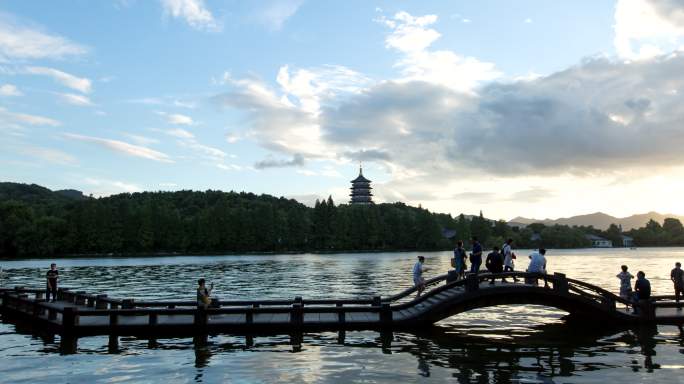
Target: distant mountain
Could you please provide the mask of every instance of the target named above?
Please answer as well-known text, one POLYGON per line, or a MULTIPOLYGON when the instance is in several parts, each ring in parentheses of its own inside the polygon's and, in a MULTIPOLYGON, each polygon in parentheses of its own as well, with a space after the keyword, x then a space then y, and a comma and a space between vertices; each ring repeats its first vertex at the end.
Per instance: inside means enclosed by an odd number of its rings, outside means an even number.
POLYGON ((684 216, 669 214, 663 214, 656 212, 650 212, 642 214, 638 214, 623 218, 619 218, 600 212, 595 213, 575 216, 567 218, 551 219, 546 219, 540 220, 521 217, 516 217, 509 221, 509 225, 515 226, 526 225, 533 223, 542 223, 546 225, 554 225, 556 224, 574 226, 592 226, 598 229, 606 230, 613 223, 622 226, 625 231, 636 228, 642 227, 651 219, 652 219, 662 224, 665 218, 677 218, 684 223, 684 216))
POLYGON ((63 190, 58 190, 54 191, 54 193, 59 194, 68 198, 76 200, 84 200, 89 198, 83 194, 83 192, 77 190, 71 189, 65 189, 63 190))
POLYGON ((67 202, 73 200, 79 200, 88 199, 82 192, 71 189, 67 190, 53 191, 47 188, 34 184, 28 184, 8 182, 0 182, 0 201, 5 200, 17 200, 29 203, 41 203, 58 201, 63 202, 67 202))

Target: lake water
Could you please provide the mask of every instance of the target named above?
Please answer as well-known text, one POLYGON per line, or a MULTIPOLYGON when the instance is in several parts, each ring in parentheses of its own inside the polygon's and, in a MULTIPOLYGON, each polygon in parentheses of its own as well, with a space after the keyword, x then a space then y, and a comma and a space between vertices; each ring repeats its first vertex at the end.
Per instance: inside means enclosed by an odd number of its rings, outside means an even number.
MULTIPOLYGON (((13 324, 0 323, 0 383, 193 383, 330 382, 334 383, 415 382, 456 382, 465 383, 518 382, 522 383, 641 382, 684 383, 684 332, 674 325, 645 328, 608 329, 593 323, 580 328, 564 324, 562 311, 535 306, 507 306, 479 310, 455 316, 415 333, 394 333, 391 344, 384 343, 377 332, 347 332, 344 340, 338 340, 338 333, 305 334, 301 350, 294 350, 287 335, 255 338, 253 347, 246 347, 243 335, 211 335, 206 345, 196 346, 191 339, 162 339, 152 348, 144 339, 122 338, 117 353, 109 353, 107 336, 80 338, 76 355, 59 355, 59 338, 31 336, 31 330, 19 329, 13 324)), ((64 259, 58 261, 62 286, 136 299, 194 299, 196 278, 203 277, 215 283, 215 294, 223 299, 290 298, 346 298, 395 293, 411 285, 410 272, 418 252, 369 254, 230 256, 94 259, 64 259)), ((636 250, 622 249, 549 250, 549 272, 560 272, 617 292, 619 284, 615 277, 621 264, 628 264, 633 274, 643 269, 656 294, 673 294, 668 274, 676 261, 684 261, 684 248, 645 248, 636 250)), ((48 261, 42 260, 0 261, 3 270, 0 286, 19 285, 41 287, 48 261)), ((428 277, 448 271, 450 252, 425 253, 428 277)), ((519 269, 525 269, 527 251, 519 250, 519 269)))

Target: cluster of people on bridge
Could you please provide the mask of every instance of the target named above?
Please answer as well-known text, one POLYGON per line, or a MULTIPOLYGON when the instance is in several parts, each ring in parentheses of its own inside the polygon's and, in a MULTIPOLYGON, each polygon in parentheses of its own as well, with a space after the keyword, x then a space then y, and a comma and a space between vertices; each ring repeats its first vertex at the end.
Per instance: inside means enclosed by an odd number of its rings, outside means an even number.
MULTIPOLYGON (((621 265, 621 272, 615 276, 620 280, 620 296, 627 301, 634 303, 651 300, 651 286, 650 282, 643 271, 638 271, 633 290, 631 280, 635 278, 628 270, 628 265, 621 265)), ((675 299, 678 311, 682 309, 680 302, 681 297, 684 290, 684 270, 682 270, 680 262, 676 262, 674 267, 670 273, 670 279, 674 285, 675 299)), ((638 311, 638 306, 635 306, 635 311, 638 311)))
MULTIPOLYGON (((477 275, 480 271, 482 264, 484 251, 483 247, 476 236, 471 238, 471 251, 468 257, 462 240, 457 240, 457 245, 453 252, 453 257, 451 260, 451 265, 454 269, 449 274, 448 281, 453 281, 461 279, 465 279, 468 274, 473 274, 477 275), (470 268, 468 268, 468 261, 470 261, 470 268)), ((501 247, 493 247, 491 252, 486 255, 485 262, 485 267, 491 274, 499 274, 503 272, 515 272, 515 261, 517 257, 513 251, 513 239, 509 238, 501 247)), ((529 255, 529 262, 526 272, 533 273, 545 274, 547 262, 545 255, 546 249, 540 248, 529 255)), ((421 295, 425 288, 425 280, 422 273, 429 269, 424 266, 425 256, 418 256, 418 260, 413 268, 413 280, 417 290, 417 296, 421 295)), ((489 282, 493 285, 495 281, 494 275, 489 282)), ((504 275, 501 282, 507 282, 506 277, 504 275)), ((514 283, 518 281, 517 277, 513 276, 514 283)))
MULTIPOLYGON (((473 274, 477 275, 481 269, 484 251, 482 246, 477 237, 472 237, 470 255, 468 256, 462 240, 458 240, 451 261, 451 265, 454 269, 447 274, 447 282, 465 279, 467 275, 473 274), (471 264, 468 269, 468 260, 471 264)), ((622 270, 617 276, 620 280, 620 296, 630 303, 637 303, 650 300, 651 296, 651 285, 643 271, 638 271, 633 288, 631 281, 634 277, 628 270, 628 266, 622 265, 622 270)), ((513 239, 509 238, 501 247, 493 247, 491 252, 487 254, 485 261, 485 268, 492 274, 490 284, 495 284, 496 275, 506 272, 515 272, 515 261, 517 257, 513 250, 513 239)), ((529 254, 529 264, 525 271, 529 273, 537 273, 543 275, 547 273, 546 249, 541 248, 529 254)), ((681 310, 680 300, 684 291, 684 271, 681 267, 681 263, 677 262, 671 271, 670 278, 674 285, 675 299, 678 310, 681 310)), ((417 298, 421 295, 425 289, 426 281, 422 274, 429 269, 424 264, 425 256, 418 256, 418 260, 413 267, 413 281, 417 291, 417 298)), ((535 278, 525 283, 532 283, 536 284, 538 279, 535 278)), ((501 275, 502 282, 507 282, 506 275, 501 275)), ((518 281, 517 277, 513 276, 514 283, 518 281)), ((639 306, 634 305, 635 312, 639 306)))

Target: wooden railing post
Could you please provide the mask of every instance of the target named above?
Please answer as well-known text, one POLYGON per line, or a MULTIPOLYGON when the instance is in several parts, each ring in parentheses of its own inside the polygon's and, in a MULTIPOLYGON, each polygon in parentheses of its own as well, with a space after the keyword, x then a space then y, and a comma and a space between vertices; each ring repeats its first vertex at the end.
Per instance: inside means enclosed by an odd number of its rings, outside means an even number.
POLYGON ((292 306, 291 314, 290 317, 290 321, 293 326, 293 327, 298 328, 303 324, 303 307, 301 302, 295 302, 292 306))
POLYGON ((372 300, 372 306, 379 307, 381 306, 381 296, 374 296, 372 300))
POLYGON ((37 301, 45 299, 44 298, 44 292, 42 291, 39 291, 35 292, 35 298, 37 301))
POLYGON ((77 322, 77 311, 78 311, 76 307, 64 307, 62 314, 62 325, 64 333, 70 334, 74 332, 73 331, 77 322))
POLYGON ((197 327, 204 328, 207 324, 207 312, 203 305, 199 305, 201 306, 198 306, 195 313, 194 324, 197 327))
POLYGON ((134 300, 132 299, 123 299, 121 305, 122 309, 133 309, 135 305, 134 300))
POLYGON ((383 327, 387 327, 391 325, 393 320, 392 312, 389 303, 385 303, 381 305, 380 314, 379 313, 380 322, 383 327))
POLYGON ((471 292, 475 291, 479 289, 479 277, 477 274, 471 273, 466 276, 466 281, 465 288, 466 292, 471 292))
POLYGON ((78 291, 76 292, 75 303, 77 305, 85 305, 86 296, 85 295, 85 291, 78 291))
POLYGON ((654 303, 650 300, 640 300, 634 305, 638 305, 640 317, 646 320, 651 321, 655 320, 656 310, 654 303))
POLYGON ((113 332, 114 329, 115 331, 118 326, 119 320, 118 315, 119 314, 115 312, 111 312, 109 318, 109 326, 113 332))
POLYGON ((9 293, 8 291, 4 291, 2 294, 2 308, 3 312, 6 308, 9 308, 8 301, 10 300, 9 297, 9 293))
POLYGON ((57 293, 57 299, 59 300, 63 300, 65 299, 65 295, 68 290, 68 288, 58 288, 57 293))
POLYGON ((24 293, 22 293, 18 295, 18 302, 17 309, 22 310, 27 310, 27 312, 29 308, 28 303, 28 294, 24 293))
POLYGON ((56 320, 57 316, 57 314, 56 310, 51 307, 49 308, 48 309, 48 320, 56 320))
POLYGON ((343 307, 343 303, 338 303, 340 302, 336 303, 336 308, 339 308, 340 310, 338 313, 338 321, 340 324, 344 324, 346 322, 345 313, 342 309, 343 307))
POLYGON ((562 273, 555 272, 554 274, 553 283, 553 290, 558 293, 562 293, 563 294, 568 293, 568 283, 566 275, 562 273))
POLYGON ((158 314, 156 313, 151 313, 149 314, 148 323, 149 325, 154 327, 155 326, 158 324, 158 314))
POLYGON ((221 305, 220 302, 219 298, 211 298, 210 308, 220 308, 221 305))
POLYGON ((611 311, 615 311, 616 309, 616 301, 613 297, 606 293, 607 294, 602 294, 601 299, 601 301, 603 305, 607 310, 611 311))
POLYGON ((96 296, 95 305, 95 309, 107 309, 107 303, 104 299, 108 298, 106 294, 101 294, 96 296))

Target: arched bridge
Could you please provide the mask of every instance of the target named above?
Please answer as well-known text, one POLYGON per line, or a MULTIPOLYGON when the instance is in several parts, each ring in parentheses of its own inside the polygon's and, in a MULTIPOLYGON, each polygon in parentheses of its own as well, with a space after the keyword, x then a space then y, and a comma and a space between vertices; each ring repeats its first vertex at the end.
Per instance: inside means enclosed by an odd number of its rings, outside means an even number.
POLYGON ((1 310, 5 318, 15 318, 18 322, 36 324, 55 333, 78 336, 95 334, 153 336, 177 336, 218 332, 304 332, 328 330, 391 329, 409 329, 429 325, 443 319, 469 310, 497 305, 520 304, 542 305, 561 309, 576 317, 609 323, 622 324, 645 322, 682 324, 684 316, 676 307, 672 296, 656 296, 651 301, 640 304, 640 314, 635 314, 625 308, 633 305, 613 293, 591 284, 568 278, 562 274, 545 275, 544 274, 515 273, 469 275, 466 279, 446 283, 446 275, 436 277, 425 282, 428 289, 421 297, 415 297, 416 289, 411 288, 392 296, 357 299, 309 299, 224 301, 214 300, 209 308, 198 307, 194 301, 145 301, 123 300, 66 289, 59 289, 57 303, 48 303, 43 300, 43 290, 18 287, 0 290, 2 297, 1 310), (496 284, 490 284, 491 278, 496 278, 496 284))

